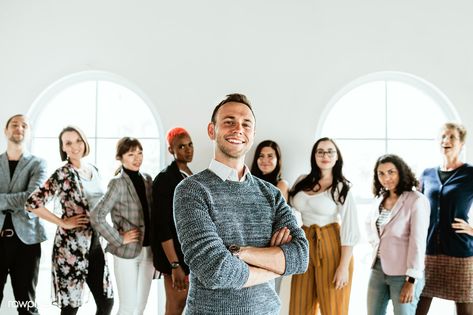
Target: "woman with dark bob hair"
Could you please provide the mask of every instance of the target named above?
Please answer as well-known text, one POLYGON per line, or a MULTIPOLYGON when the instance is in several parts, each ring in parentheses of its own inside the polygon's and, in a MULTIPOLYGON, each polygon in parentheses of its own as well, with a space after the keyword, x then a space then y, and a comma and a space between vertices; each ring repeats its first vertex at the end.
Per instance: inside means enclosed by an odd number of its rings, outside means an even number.
POLYGON ((151 236, 150 214, 152 205, 152 180, 150 176, 140 171, 143 160, 143 147, 137 138, 123 137, 117 143, 115 157, 121 164, 114 177, 110 181, 106 192, 91 212, 91 222, 93 226, 108 242, 106 250, 114 255, 114 271, 119 297, 119 306, 118 315, 142 315, 146 307, 154 271, 150 244, 151 236), (109 214, 113 225, 106 219, 109 214))
POLYGON ((290 315, 311 314, 316 314, 319 307, 322 315, 348 315, 353 269, 353 262, 352 251, 360 236, 356 205, 350 189, 350 183, 343 175, 343 160, 340 150, 331 138, 321 138, 315 142, 310 156, 311 170, 309 174, 299 177, 290 193, 291 204, 302 214, 303 229, 309 242, 309 251, 310 257, 308 269, 304 274, 292 276, 290 311, 290 315))
POLYGON ((261 179, 268 181, 279 189, 286 200, 288 199, 289 185, 282 177, 282 171, 281 173, 282 166, 281 151, 279 145, 275 142, 271 140, 265 140, 258 144, 256 148, 251 168, 251 174, 261 179))
POLYGON ((375 163, 373 181, 373 193, 376 198, 374 206, 366 223, 368 239, 373 248, 372 268, 368 288, 367 301, 368 315, 385 314, 388 302, 391 298, 395 315, 414 315, 419 298, 424 285, 424 261, 430 208, 427 198, 419 192, 415 191, 418 181, 408 165, 398 155, 388 154, 380 157, 375 163))

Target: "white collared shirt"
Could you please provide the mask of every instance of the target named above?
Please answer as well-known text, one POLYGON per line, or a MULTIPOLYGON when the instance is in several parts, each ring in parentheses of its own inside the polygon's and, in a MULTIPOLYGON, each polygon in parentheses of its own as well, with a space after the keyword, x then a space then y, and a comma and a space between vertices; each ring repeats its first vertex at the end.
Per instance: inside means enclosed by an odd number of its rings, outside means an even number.
POLYGON ((242 182, 246 179, 246 175, 250 172, 249 168, 245 165, 244 166, 244 171, 243 175, 241 179, 238 178, 238 174, 237 170, 226 165, 214 159, 212 159, 208 168, 224 181, 228 180, 233 181, 242 182))

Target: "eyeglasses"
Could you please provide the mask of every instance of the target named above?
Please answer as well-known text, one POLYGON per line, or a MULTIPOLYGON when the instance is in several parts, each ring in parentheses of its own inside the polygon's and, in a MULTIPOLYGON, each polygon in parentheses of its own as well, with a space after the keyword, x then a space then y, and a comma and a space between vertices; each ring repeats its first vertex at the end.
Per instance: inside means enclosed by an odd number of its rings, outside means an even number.
POLYGON ((336 156, 337 152, 336 150, 331 150, 325 151, 320 149, 316 151, 316 156, 320 158, 322 158, 326 155, 330 158, 332 158, 336 156))

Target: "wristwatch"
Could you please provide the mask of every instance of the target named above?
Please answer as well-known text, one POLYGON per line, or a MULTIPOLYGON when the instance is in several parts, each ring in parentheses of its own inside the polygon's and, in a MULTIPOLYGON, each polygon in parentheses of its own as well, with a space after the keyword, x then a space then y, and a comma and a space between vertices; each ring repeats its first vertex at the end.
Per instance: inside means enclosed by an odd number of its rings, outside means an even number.
POLYGON ((171 265, 171 269, 178 269, 176 268, 180 267, 180 263, 177 261, 173 262, 171 262, 170 265, 171 265))
POLYGON ((232 255, 238 258, 239 258, 239 257, 241 250, 240 246, 238 245, 233 244, 229 246, 228 249, 232 255))
POLYGON ((410 283, 413 284, 416 282, 416 278, 410 277, 411 276, 406 276, 406 277, 405 281, 410 283))

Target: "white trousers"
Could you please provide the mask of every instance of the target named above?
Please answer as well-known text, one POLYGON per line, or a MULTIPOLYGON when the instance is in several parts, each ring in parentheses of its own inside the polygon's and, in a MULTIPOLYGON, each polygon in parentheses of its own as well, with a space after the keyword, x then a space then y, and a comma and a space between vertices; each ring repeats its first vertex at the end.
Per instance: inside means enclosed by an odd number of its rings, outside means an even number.
POLYGON ((119 303, 119 309, 117 315, 142 315, 145 309, 153 277, 154 271, 151 248, 149 246, 143 247, 141 252, 136 258, 127 259, 114 256, 114 272, 118 291, 119 303))

